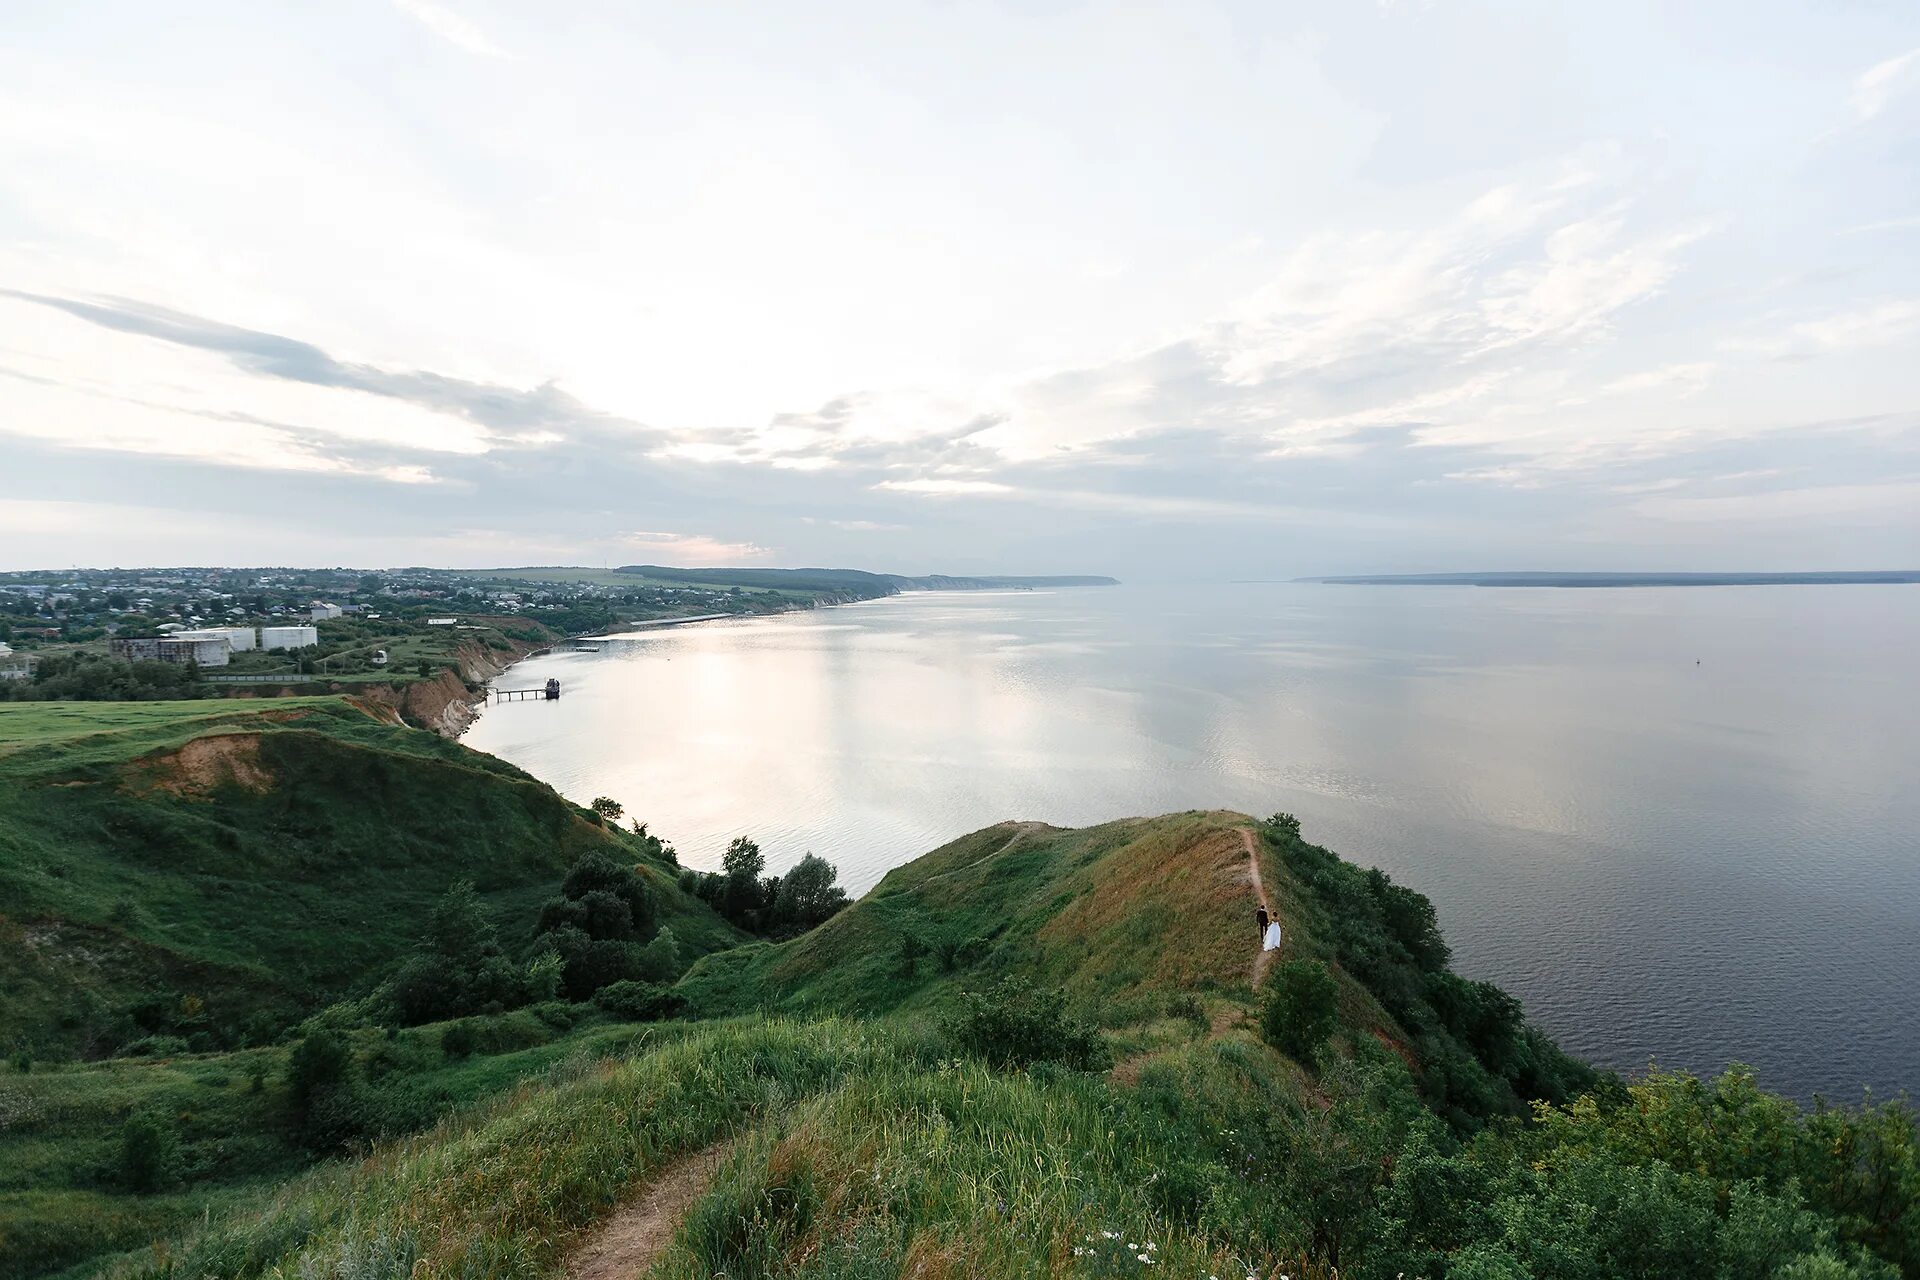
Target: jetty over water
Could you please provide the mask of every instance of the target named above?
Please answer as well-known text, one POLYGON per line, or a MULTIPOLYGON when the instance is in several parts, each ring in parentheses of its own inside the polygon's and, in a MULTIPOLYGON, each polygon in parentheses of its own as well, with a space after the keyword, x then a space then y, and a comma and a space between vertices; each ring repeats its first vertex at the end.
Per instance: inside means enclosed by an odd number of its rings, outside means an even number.
POLYGON ((548 680, 544 686, 519 689, 494 689, 489 691, 489 696, 495 703, 512 701, 535 700, 558 700, 561 692, 561 683, 556 677, 548 680))

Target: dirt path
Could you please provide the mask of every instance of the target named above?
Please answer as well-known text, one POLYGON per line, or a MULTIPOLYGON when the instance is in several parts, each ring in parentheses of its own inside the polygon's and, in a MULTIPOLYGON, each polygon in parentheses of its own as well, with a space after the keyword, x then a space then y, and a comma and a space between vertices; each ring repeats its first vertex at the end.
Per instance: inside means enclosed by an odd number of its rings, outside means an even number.
POLYGON ((645 1272, 670 1242, 685 1213, 705 1191, 728 1149, 726 1144, 718 1144, 664 1166, 649 1180, 640 1196, 617 1207, 612 1216, 569 1250, 562 1273, 570 1280, 632 1280, 645 1272))
MULTIPOLYGON (((1249 876, 1257 901, 1267 903, 1259 863, 1258 848, 1254 831, 1243 828, 1239 833, 1247 855, 1249 876)), ((1258 949, 1253 960, 1251 974, 1252 987, 1258 989, 1273 958, 1277 953, 1258 949)))
MULTIPOLYGON (((1251 829, 1242 829, 1239 833, 1247 858, 1248 875, 1257 901, 1267 902, 1259 864, 1257 838, 1251 829)), ((1206 1036, 1208 1040, 1219 1039, 1246 1017, 1243 1010, 1230 1004, 1220 1004, 1213 1011, 1206 1036)), ((1130 1085, 1135 1082, 1143 1065, 1164 1050, 1150 1049, 1132 1055, 1115 1065, 1111 1071, 1112 1078, 1118 1083, 1130 1085)), ((1262 940, 1257 940, 1255 953, 1251 968, 1251 984, 1257 991, 1272 960, 1277 953, 1258 949, 1262 940)))
POLYGON ((1024 837, 1038 831, 1048 830, 1047 824, 1038 822, 1016 822, 1008 824, 1015 828, 1007 841, 989 853, 967 864, 927 877, 921 882, 923 886, 974 868, 1009 851, 1024 837))

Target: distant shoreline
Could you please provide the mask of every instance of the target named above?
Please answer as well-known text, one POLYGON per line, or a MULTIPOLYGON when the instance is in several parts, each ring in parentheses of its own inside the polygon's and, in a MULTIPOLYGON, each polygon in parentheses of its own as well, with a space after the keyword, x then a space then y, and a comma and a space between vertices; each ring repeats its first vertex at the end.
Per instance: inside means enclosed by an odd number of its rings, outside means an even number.
POLYGON ((1331 585, 1364 585, 1585 588, 1920 584, 1920 570, 1712 573, 1708 572, 1496 572, 1320 576, 1291 579, 1295 583, 1331 585))

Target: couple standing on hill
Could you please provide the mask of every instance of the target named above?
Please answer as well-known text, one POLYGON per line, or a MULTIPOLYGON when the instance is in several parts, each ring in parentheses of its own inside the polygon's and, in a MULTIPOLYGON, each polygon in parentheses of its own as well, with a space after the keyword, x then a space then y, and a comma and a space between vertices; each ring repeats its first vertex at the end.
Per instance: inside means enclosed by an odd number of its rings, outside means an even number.
POLYGON ((1282 931, 1276 917, 1272 916, 1265 904, 1261 903, 1256 910, 1256 919, 1260 932, 1263 952, 1278 950, 1282 944, 1282 931))

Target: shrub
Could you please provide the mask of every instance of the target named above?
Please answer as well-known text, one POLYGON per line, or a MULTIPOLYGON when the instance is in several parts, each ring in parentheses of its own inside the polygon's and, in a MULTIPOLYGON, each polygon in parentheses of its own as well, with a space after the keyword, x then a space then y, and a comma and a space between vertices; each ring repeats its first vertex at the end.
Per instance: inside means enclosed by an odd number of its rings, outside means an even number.
POLYGON ((1315 1052, 1333 1032, 1336 1019, 1337 984, 1323 963, 1299 958, 1277 966, 1269 976, 1269 990, 1261 1015, 1261 1031, 1268 1042, 1303 1063, 1310 1063, 1315 1052))
POLYGON ((318 1029, 305 1036, 289 1055, 287 1074, 289 1094, 294 1106, 304 1112, 317 1098, 341 1086, 351 1074, 352 1058, 350 1046, 342 1036, 330 1030, 318 1029))
POLYGON ((992 940, 985 936, 974 936, 963 942, 956 951, 954 959, 958 968, 972 968, 984 962, 992 951, 992 940))
POLYGON ((684 1010, 686 1003, 684 998, 667 987, 651 982, 624 980, 607 985, 594 995, 594 1004, 610 1015, 636 1021, 651 1021, 674 1017, 684 1010))
POLYGON ((1055 988, 1038 988, 1021 978, 1008 978, 986 992, 963 992, 960 1006, 943 1023, 949 1035, 964 1050, 1001 1067, 1021 1067, 1048 1061, 1077 1070, 1102 1070, 1109 1060, 1105 1044, 1092 1026, 1068 1015, 1065 991, 1055 988))
POLYGON ((1196 1034, 1203 1034, 1210 1028, 1206 1010, 1201 1000, 1191 992, 1180 992, 1168 998, 1165 1010, 1167 1017, 1188 1021, 1195 1029, 1196 1034))
POLYGON ((896 972, 899 977, 906 979, 912 979, 917 973, 918 961, 928 953, 929 947, 912 931, 899 934, 895 959, 896 972))
POLYGON ((680 948, 671 927, 664 927, 653 940, 637 950, 634 963, 637 977, 647 981, 670 983, 679 977, 683 971, 680 948))
POLYGON ((190 1049, 187 1039, 173 1035, 151 1035, 131 1042, 122 1049, 122 1056, 145 1057, 172 1057, 188 1053, 190 1049))
POLYGON ((528 1011, 548 1027, 556 1031, 566 1031, 571 1029, 578 1019, 579 1013, 574 1006, 563 1001, 549 1000, 530 1007, 528 1011))
POLYGON ((476 1050, 478 1039, 477 1031, 469 1021, 462 1020, 448 1024, 443 1030, 440 1043, 443 1052, 447 1057, 457 1059, 471 1056, 476 1050))
POLYGON ((628 919, 624 936, 650 937, 657 910, 652 893, 633 866, 618 863, 600 852, 589 852, 579 859, 562 882, 563 898, 579 901, 596 892, 611 894, 626 906, 628 919))
POLYGON ((122 1181, 133 1190, 142 1194, 151 1194, 171 1186, 179 1180, 181 1163, 179 1136, 173 1119, 156 1110, 144 1109, 131 1114, 122 1127, 119 1154, 119 1171, 122 1181))

